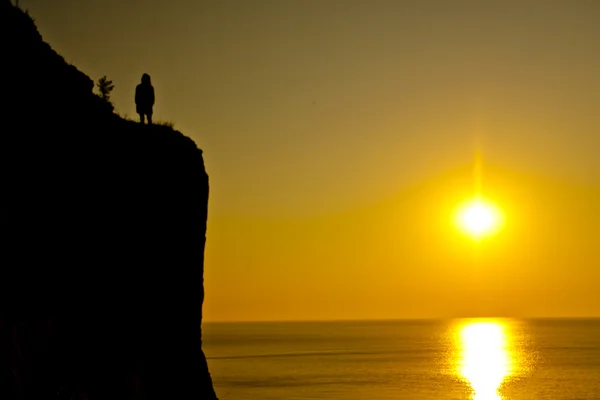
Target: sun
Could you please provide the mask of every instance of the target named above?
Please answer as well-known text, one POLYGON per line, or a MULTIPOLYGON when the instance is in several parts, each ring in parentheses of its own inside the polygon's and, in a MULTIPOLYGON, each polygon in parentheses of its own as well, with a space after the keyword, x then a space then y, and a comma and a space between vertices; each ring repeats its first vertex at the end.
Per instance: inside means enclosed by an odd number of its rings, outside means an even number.
POLYGON ((501 226, 502 218, 500 210, 490 202, 479 198, 468 202, 459 208, 456 217, 459 228, 474 238, 478 239, 492 234, 497 232, 501 226))
POLYGON ((477 203, 467 207, 462 215, 462 223, 467 229, 476 235, 479 235, 488 230, 494 225, 494 217, 492 212, 489 207, 487 207, 483 204, 477 203))

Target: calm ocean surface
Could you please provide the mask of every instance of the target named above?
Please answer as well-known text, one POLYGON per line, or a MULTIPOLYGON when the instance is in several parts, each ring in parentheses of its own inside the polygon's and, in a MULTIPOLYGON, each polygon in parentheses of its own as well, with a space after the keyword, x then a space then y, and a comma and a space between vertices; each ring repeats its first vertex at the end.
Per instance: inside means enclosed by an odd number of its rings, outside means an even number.
POLYGON ((217 393, 221 400, 316 399, 372 400, 383 399, 439 400, 448 399, 501 400, 600 400, 600 320, 454 320, 448 321, 307 322, 299 323, 204 323, 204 347, 217 393))

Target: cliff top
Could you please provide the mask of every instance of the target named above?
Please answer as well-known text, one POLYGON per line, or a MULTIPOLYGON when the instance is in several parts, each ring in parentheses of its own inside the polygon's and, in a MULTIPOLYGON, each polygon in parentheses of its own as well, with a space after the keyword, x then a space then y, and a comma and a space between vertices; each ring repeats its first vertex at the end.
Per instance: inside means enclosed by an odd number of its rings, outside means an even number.
MULTIPOLYGON (((103 135, 144 135, 145 139, 150 139, 156 135, 160 136, 171 135, 169 141, 185 142, 190 146, 193 142, 170 126, 159 124, 148 126, 141 126, 136 122, 124 119, 113 112, 112 106, 94 93, 95 81, 69 63, 44 41, 29 13, 13 5, 10 0, 0 0, 0 48, 3 54, 3 69, 5 73, 5 83, 2 90, 3 96, 9 100, 8 107, 4 110, 19 130, 27 130, 29 135, 33 132, 32 125, 49 127, 57 123, 62 126, 84 124, 89 128, 98 128, 107 123, 113 125, 111 131, 105 131, 103 135)), ((49 133, 45 131, 43 137, 48 138, 49 133)), ((85 136, 82 132, 80 140, 85 140, 85 136)), ((117 140, 127 140, 124 136, 117 140)), ((63 129, 63 135, 69 129, 63 129)))

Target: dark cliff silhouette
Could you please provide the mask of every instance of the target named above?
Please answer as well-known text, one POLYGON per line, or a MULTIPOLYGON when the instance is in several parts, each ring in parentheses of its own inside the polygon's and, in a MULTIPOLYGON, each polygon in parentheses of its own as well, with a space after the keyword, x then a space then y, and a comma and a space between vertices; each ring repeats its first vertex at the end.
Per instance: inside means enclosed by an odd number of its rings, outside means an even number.
POLYGON ((145 73, 141 79, 141 83, 137 85, 135 95, 136 112, 139 114, 140 121, 143 125, 145 116, 147 118, 148 124, 152 124, 152 120, 153 108, 155 101, 155 95, 154 88, 151 83, 151 79, 149 75, 145 73))
POLYGON ((0 49, 3 78, 0 141, 1 178, 0 185, 0 266, 0 399, 76 399, 79 393, 86 392, 89 399, 131 399, 142 393, 144 399, 216 399, 201 345, 204 247, 207 215, 208 181, 201 152, 192 140, 167 127, 126 121, 113 114, 111 105, 93 94, 94 82, 58 55, 42 39, 30 17, 6 0, 0 0, 0 49))

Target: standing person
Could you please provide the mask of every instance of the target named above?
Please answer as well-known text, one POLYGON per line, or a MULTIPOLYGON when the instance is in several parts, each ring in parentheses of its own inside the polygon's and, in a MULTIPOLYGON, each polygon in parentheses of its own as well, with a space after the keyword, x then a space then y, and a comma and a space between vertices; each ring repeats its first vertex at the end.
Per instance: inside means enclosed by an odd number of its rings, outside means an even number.
POLYGON ((151 83, 151 80, 149 75, 145 73, 142 77, 141 83, 137 85, 135 95, 136 110, 140 117, 140 123, 145 124, 144 117, 147 116, 148 124, 152 124, 153 104, 154 106, 155 98, 154 89, 151 83))

